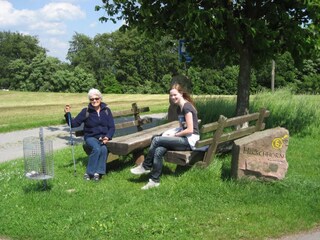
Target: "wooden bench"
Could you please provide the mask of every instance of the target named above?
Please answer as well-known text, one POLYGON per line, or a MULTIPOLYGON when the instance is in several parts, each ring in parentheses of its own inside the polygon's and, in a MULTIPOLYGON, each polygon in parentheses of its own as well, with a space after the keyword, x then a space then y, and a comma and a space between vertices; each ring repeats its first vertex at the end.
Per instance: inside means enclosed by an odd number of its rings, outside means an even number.
POLYGON ((238 139, 251 134, 255 132, 263 130, 265 127, 264 119, 270 115, 270 112, 263 107, 259 112, 231 118, 227 118, 221 114, 218 121, 216 122, 205 124, 201 127, 200 132, 200 140, 196 144, 196 149, 192 151, 168 151, 165 156, 165 161, 173 163, 184 166, 189 165, 194 165, 202 167, 206 167, 210 164, 214 157, 218 148, 219 144, 221 144, 238 139), (240 129, 239 126, 248 125, 240 129))
MULTIPOLYGON (((132 133, 125 133, 124 135, 115 137, 107 143, 108 153, 107 163, 113 161, 119 158, 119 155, 125 155, 132 154, 134 160, 137 165, 144 161, 144 149, 150 146, 151 142, 153 136, 162 134, 165 130, 179 126, 179 122, 177 121, 171 122, 157 126, 147 129, 143 129, 143 124, 150 123, 154 120, 152 118, 148 117, 141 118, 140 113, 147 112, 151 110, 147 107, 139 108, 136 103, 132 103, 132 108, 127 110, 117 111, 112 112, 115 119, 122 117, 133 116, 133 120, 126 121, 115 124, 116 132, 120 130, 127 129, 132 127, 136 127, 136 131, 132 133)), ((84 144, 83 147, 86 153, 90 154, 91 150, 84 144)))
POLYGON ((106 144, 107 145, 109 152, 115 155, 127 155, 131 153, 133 154, 133 159, 137 165, 144 161, 144 149, 150 146, 153 136, 162 134, 166 130, 179 126, 179 121, 174 121, 154 127, 140 131, 131 134, 118 137, 114 138, 106 144))

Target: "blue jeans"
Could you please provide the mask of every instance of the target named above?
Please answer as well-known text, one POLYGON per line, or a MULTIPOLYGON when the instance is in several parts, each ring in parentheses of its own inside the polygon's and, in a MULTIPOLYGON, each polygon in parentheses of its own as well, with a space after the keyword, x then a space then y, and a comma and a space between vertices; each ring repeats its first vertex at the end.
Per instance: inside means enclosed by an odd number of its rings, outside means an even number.
POLYGON ((162 172, 163 162, 163 157, 168 150, 186 151, 191 150, 190 146, 186 137, 171 137, 155 136, 152 140, 149 150, 149 151, 144 161, 142 166, 146 169, 152 169, 150 174, 150 178, 155 182, 159 182, 160 180, 160 176, 162 172))
POLYGON ((106 145, 102 144, 99 140, 93 137, 90 137, 86 139, 86 143, 91 149, 91 154, 90 152, 86 173, 92 176, 95 172, 96 173, 103 175, 106 173, 106 162, 108 151, 106 145))

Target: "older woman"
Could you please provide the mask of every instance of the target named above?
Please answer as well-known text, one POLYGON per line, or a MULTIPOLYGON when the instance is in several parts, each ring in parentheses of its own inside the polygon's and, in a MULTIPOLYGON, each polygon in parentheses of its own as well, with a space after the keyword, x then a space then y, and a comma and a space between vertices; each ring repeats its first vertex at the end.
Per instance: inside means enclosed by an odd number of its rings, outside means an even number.
POLYGON ((99 181, 104 174, 106 174, 106 162, 108 154, 108 150, 106 146, 107 142, 112 139, 115 131, 115 126, 113 117, 110 109, 108 108, 106 103, 102 102, 102 95, 100 91, 94 88, 89 90, 88 97, 90 102, 87 108, 83 108, 79 114, 75 118, 71 118, 70 107, 69 105, 66 105, 65 110, 65 119, 69 125, 69 116, 71 119, 71 128, 78 127, 84 122, 84 137, 85 143, 88 147, 90 149, 89 158, 84 179, 87 180, 93 179, 99 181))

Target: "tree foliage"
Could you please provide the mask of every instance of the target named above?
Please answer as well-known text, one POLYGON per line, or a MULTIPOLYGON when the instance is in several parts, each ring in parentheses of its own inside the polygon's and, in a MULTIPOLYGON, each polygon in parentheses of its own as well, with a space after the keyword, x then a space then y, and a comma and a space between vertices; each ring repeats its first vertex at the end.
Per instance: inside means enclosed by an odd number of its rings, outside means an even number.
POLYGON ((37 54, 45 52, 45 49, 39 46, 39 42, 37 38, 33 36, 28 35, 24 35, 20 33, 16 33, 4 31, 0 33, 0 82, 1 86, 7 88, 11 85, 9 75, 11 71, 8 68, 10 62, 16 60, 20 60, 20 66, 22 63, 22 61, 27 64, 30 64, 32 60, 37 54))
POLYGON ((239 61, 239 72, 237 88, 237 115, 244 114, 248 108, 251 83, 251 75, 252 67, 265 59, 271 59, 276 53, 289 51, 296 60, 314 47, 319 38, 318 32, 320 13, 319 4, 312 1, 290 0, 256 0, 222 1, 218 0, 204 1, 187 0, 183 1, 161 0, 103 0, 102 6, 96 6, 96 10, 105 10, 107 17, 101 17, 102 21, 125 20, 124 28, 137 27, 141 30, 150 33, 150 36, 156 36, 170 34, 176 38, 189 40, 189 48, 193 55, 201 62, 201 55, 205 52, 213 55, 226 56, 225 59, 237 57, 239 61))
POLYGON ((117 31, 113 33, 99 34, 92 39, 82 34, 75 34, 72 39, 67 57, 72 66, 78 66, 88 71, 94 75, 97 80, 99 89, 108 89, 113 92, 130 93, 154 93, 161 88, 161 80, 163 75, 167 73, 179 68, 179 64, 177 56, 176 49, 172 40, 169 36, 163 36, 157 40, 149 38, 143 34, 140 34, 135 28, 130 31, 124 32, 117 31), (113 77, 117 82, 116 86, 110 86, 110 83, 115 84, 113 77), (111 76, 111 79, 105 79, 111 76))
MULTIPOLYGON (((68 56, 70 63, 64 63, 55 58, 46 55, 46 53, 41 51, 30 59, 19 56, 15 58, 3 51, 2 58, 13 58, 7 62, 3 62, 2 67, 6 69, 0 80, 1 87, 14 90, 29 91, 74 92, 85 92, 92 87, 96 87, 106 93, 167 93, 173 73, 184 73, 192 82, 194 94, 237 94, 237 81, 240 69, 239 65, 235 64, 236 57, 227 59, 225 56, 219 55, 212 57, 210 51, 202 53, 202 61, 208 61, 206 65, 199 63, 195 58, 188 66, 178 62, 177 47, 178 41, 174 40, 171 35, 164 35, 155 40, 133 28, 125 32, 117 31, 113 33, 99 34, 92 38, 85 35, 76 33, 72 39, 68 56)), ((275 84, 276 88, 288 86, 297 93, 311 93, 320 94, 319 76, 320 62, 319 52, 315 51, 309 59, 302 59, 301 64, 296 63, 291 53, 287 52, 273 56, 276 63, 276 75, 275 84)), ((267 58, 255 64, 250 73, 251 80, 250 91, 254 93, 263 88, 270 88, 271 61, 267 58)), ((18 47, 24 44, 17 44, 18 47)), ((19 40, 24 41, 24 37, 19 40)))

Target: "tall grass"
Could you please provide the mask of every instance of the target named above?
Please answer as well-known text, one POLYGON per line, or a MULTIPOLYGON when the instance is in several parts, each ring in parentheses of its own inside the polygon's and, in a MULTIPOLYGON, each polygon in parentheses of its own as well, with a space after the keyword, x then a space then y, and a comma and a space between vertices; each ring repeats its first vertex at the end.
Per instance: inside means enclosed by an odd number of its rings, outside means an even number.
MULTIPOLYGON (((262 92, 256 95, 252 96, 251 95, 249 113, 256 112, 261 108, 266 108, 272 113, 266 120, 266 128, 270 128, 280 126, 286 128, 290 131, 290 134, 297 134, 302 136, 316 133, 320 126, 320 113, 319 108, 320 96, 296 95, 292 94, 289 89, 280 89, 273 93, 269 91, 262 92)), ((206 97, 198 99, 196 103, 199 115, 202 120, 202 123, 207 123, 217 121, 220 115, 223 115, 227 117, 235 117, 236 101, 234 97, 225 98, 215 97, 206 97)))
POLYGON ((252 98, 251 103, 252 109, 257 109, 263 106, 264 107, 271 111, 271 117, 267 121, 267 127, 276 126, 281 126, 287 128, 291 134, 307 135, 319 129, 320 123, 319 121, 320 117, 319 104, 320 96, 293 95, 289 89, 280 89, 274 93, 268 92, 263 92, 259 94, 252 98))
MULTIPOLYGON (((55 176, 49 183, 49 190, 43 191, 43 183, 26 179, 23 172, 23 159, 0 164, 0 237, 15 239, 236 239, 262 239, 273 238, 319 226, 320 220, 320 152, 319 148, 320 138, 317 134, 308 135, 306 130, 304 135, 297 133, 290 136, 287 158, 290 165, 285 180, 272 182, 236 180, 228 178, 230 171, 231 155, 217 156, 207 169, 177 167, 169 163, 165 163, 160 187, 146 191, 139 190, 148 181, 148 176, 137 177, 130 174, 129 168, 133 165, 130 156, 108 164, 108 173, 99 183, 83 181, 82 175, 85 171, 87 157, 80 146, 75 146, 75 157, 77 161, 77 177, 73 175, 73 165, 70 148, 54 152, 55 176)), ((231 117, 235 104, 230 100, 222 107, 217 104, 213 108, 210 102, 216 100, 207 98, 199 108, 200 118, 205 120, 207 115, 217 120, 215 112, 231 117)), ((274 95, 267 101, 259 104, 259 95, 253 101, 253 105, 258 108, 264 106, 271 110, 271 123, 279 124, 274 119, 278 100, 274 95)), ((286 117, 293 118, 305 125, 302 130, 314 129, 319 132, 317 125, 297 117, 298 111, 292 113, 287 109, 288 114, 283 115, 284 123, 295 122, 286 117)), ((295 107, 286 101, 300 102, 285 97, 283 104, 295 107)), ((302 114, 309 116, 310 107, 305 107, 302 114)), ((320 110, 314 109, 314 113, 317 117, 320 110)), ((216 102, 223 104, 221 99, 216 102)), ((286 125, 291 132, 290 125, 286 125)))

